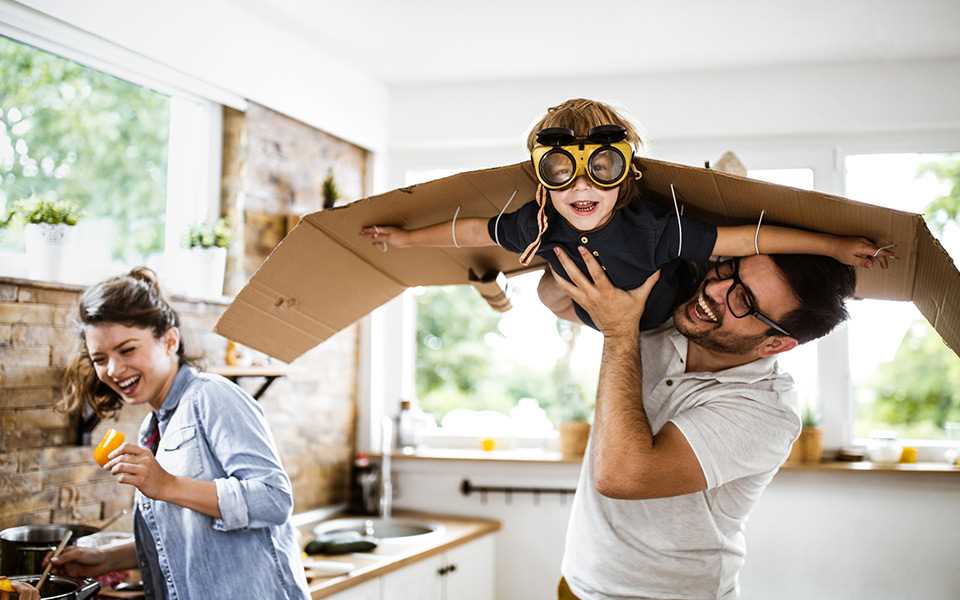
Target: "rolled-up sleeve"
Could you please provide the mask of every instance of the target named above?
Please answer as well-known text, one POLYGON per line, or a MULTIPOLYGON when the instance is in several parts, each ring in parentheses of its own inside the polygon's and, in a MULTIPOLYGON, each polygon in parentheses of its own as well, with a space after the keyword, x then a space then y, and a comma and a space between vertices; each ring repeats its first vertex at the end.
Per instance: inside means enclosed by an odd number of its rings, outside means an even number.
POLYGON ((196 403, 197 415, 212 453, 221 466, 226 476, 214 480, 221 517, 214 521, 213 528, 223 531, 279 525, 288 520, 293 508, 293 494, 290 479, 283 467, 261 409, 252 398, 236 385, 224 380, 204 382, 202 401, 196 403))

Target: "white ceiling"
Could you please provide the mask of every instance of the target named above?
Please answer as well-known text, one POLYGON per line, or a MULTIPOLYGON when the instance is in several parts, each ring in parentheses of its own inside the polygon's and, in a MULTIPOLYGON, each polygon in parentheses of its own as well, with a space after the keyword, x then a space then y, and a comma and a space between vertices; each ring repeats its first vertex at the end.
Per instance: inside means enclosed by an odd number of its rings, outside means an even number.
POLYGON ((579 76, 841 62, 951 58, 960 57, 960 0, 752 0, 600 1, 548 0, 539 2, 496 0, 478 1, 444 0, 234 0, 257 17, 315 43, 318 48, 377 79, 392 84, 579 76))

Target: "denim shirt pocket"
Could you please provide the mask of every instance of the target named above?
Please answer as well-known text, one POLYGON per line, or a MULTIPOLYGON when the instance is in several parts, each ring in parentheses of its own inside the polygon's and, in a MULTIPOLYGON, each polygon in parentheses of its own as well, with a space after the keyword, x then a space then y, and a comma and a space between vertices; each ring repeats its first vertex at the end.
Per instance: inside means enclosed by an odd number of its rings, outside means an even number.
POLYGON ((203 473, 203 465, 196 424, 166 432, 162 438, 158 449, 157 460, 162 467, 171 474, 176 476, 197 477, 203 473))

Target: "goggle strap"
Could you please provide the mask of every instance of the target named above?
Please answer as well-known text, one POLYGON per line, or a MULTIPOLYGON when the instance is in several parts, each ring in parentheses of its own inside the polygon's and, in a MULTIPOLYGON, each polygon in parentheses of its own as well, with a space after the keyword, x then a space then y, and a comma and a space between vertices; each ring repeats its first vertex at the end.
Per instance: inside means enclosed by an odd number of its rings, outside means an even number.
POLYGON ((519 262, 525 266, 529 265, 541 245, 542 238, 548 226, 548 219, 545 209, 547 192, 543 188, 541 184, 538 188, 538 192, 543 192, 537 194, 537 201, 539 208, 537 216, 538 230, 537 236, 520 255, 519 262))

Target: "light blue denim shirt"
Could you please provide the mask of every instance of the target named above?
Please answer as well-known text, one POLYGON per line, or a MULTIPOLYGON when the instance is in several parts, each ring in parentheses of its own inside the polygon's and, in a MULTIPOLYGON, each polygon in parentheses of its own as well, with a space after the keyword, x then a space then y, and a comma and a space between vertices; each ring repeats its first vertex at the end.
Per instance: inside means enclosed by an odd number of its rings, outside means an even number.
MULTIPOLYGON (((293 505, 292 484, 281 463, 260 406, 239 387, 220 376, 200 373, 185 365, 178 370, 173 386, 156 415, 161 435, 156 457, 159 464, 173 475, 215 482, 221 519, 170 503, 151 499, 137 492, 135 498, 136 516, 153 540, 142 539, 143 527, 138 527, 138 557, 148 588, 151 581, 165 583, 166 590, 150 590, 153 596, 171 600, 257 598, 290 599, 310 598, 291 517, 293 505)), ((140 430, 140 444, 145 446, 152 430, 152 414, 145 419, 140 430)))

